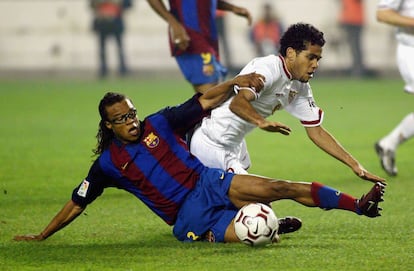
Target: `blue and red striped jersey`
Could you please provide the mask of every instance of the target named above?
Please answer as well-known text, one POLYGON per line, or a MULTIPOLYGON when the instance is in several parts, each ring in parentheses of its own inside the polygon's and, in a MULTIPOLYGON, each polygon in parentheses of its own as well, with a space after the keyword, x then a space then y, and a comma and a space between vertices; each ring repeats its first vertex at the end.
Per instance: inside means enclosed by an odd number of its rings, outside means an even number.
POLYGON ((140 123, 141 133, 139 140, 135 143, 123 144, 115 138, 109 148, 104 151, 93 164, 86 179, 73 191, 72 200, 82 206, 86 206, 98 197, 106 187, 116 187, 128 191, 140 199, 154 212, 170 225, 174 224, 180 206, 187 195, 194 187, 205 167, 198 159, 189 152, 187 145, 183 138, 184 134, 204 117, 208 112, 203 111, 196 96, 177 107, 168 107, 157 113, 149 116, 140 123))
POLYGON ((190 44, 186 51, 178 50, 170 40, 170 47, 173 55, 180 55, 184 53, 197 54, 209 52, 218 58, 218 36, 215 19, 216 19, 217 0, 169 0, 170 11, 185 28, 190 38, 190 44))

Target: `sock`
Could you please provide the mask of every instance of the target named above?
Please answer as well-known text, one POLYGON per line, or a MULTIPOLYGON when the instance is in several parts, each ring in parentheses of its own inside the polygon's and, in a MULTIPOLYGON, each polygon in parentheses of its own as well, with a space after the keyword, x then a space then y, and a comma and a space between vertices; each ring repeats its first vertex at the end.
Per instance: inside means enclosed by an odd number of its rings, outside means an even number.
POLYGON ((382 139, 381 138, 380 144, 383 148, 388 149, 395 151, 399 144, 408 139, 414 136, 414 113, 411 113, 404 117, 404 118, 389 134, 382 139))
POLYGON ((414 136, 414 113, 410 113, 403 119, 399 125, 401 130, 402 141, 404 141, 414 136))
POLYGON ((359 214, 360 212, 357 207, 357 199, 350 195, 346 194, 317 182, 312 182, 311 187, 311 192, 312 198, 316 205, 322 209, 328 210, 333 209, 339 209, 348 210, 359 214))

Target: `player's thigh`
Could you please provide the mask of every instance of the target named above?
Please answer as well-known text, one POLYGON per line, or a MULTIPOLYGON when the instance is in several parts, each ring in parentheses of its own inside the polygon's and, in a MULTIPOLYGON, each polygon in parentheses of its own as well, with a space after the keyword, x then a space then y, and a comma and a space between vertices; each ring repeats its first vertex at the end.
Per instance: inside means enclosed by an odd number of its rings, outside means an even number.
POLYGON ((398 68, 403 79, 405 83, 406 84, 404 88, 406 92, 414 93, 414 47, 399 44, 397 48, 397 60, 398 68))
POLYGON ((201 130, 201 128, 195 129, 195 131, 191 139, 190 148, 191 153, 197 157, 205 166, 213 168, 218 168, 226 170, 224 162, 225 151, 224 149, 213 144, 208 138, 201 130))
POLYGON ((210 53, 206 53, 202 54, 185 54, 178 56, 176 56, 176 60, 182 73, 189 82, 197 89, 197 87, 203 88, 202 91, 206 90, 201 86, 206 84, 208 88, 209 87, 218 83, 226 75, 227 71, 214 56, 210 53))
POLYGON ((231 201, 236 207, 240 208, 246 204, 253 202, 260 202, 266 204, 282 199, 289 199, 296 200, 300 198, 308 198, 310 195, 310 190, 311 188, 310 183, 294 182, 283 180, 277 180, 254 175, 235 175, 230 186, 228 194, 231 201))
POLYGON ((234 224, 234 218, 228 226, 225 233, 224 240, 225 243, 236 242, 240 242, 240 241, 236 234, 234 224))

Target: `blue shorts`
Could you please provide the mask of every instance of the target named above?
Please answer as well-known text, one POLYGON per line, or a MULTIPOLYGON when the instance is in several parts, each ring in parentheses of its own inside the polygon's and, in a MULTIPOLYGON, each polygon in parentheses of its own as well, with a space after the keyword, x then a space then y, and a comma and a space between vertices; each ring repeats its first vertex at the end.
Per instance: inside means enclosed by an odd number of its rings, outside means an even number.
POLYGON ((189 194, 178 212, 177 220, 174 226, 173 232, 176 238, 181 241, 185 241, 189 242, 202 240, 207 231, 211 231, 210 241, 219 242, 224 242, 224 236, 227 228, 231 221, 235 216, 238 210, 231 202, 228 197, 228 191, 234 174, 217 169, 206 169, 201 175, 194 190, 189 194))
POLYGON ((204 53, 202 54, 187 54, 176 56, 176 60, 182 73, 188 82, 194 85, 206 84, 211 83, 217 83, 221 81, 227 74, 227 69, 219 63, 215 56, 210 53, 204 53))

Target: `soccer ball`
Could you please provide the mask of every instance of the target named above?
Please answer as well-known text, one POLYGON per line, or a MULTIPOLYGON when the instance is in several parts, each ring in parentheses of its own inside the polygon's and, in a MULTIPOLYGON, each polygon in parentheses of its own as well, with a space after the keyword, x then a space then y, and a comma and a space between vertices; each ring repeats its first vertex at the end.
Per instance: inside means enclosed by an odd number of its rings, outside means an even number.
POLYGON ((271 208, 267 205, 260 203, 250 203, 250 204, 243 206, 238 212, 235 217, 234 224, 236 236, 245 244, 252 246, 261 246, 271 244, 276 237, 277 239, 277 233, 279 226, 278 220, 275 214, 271 208))

